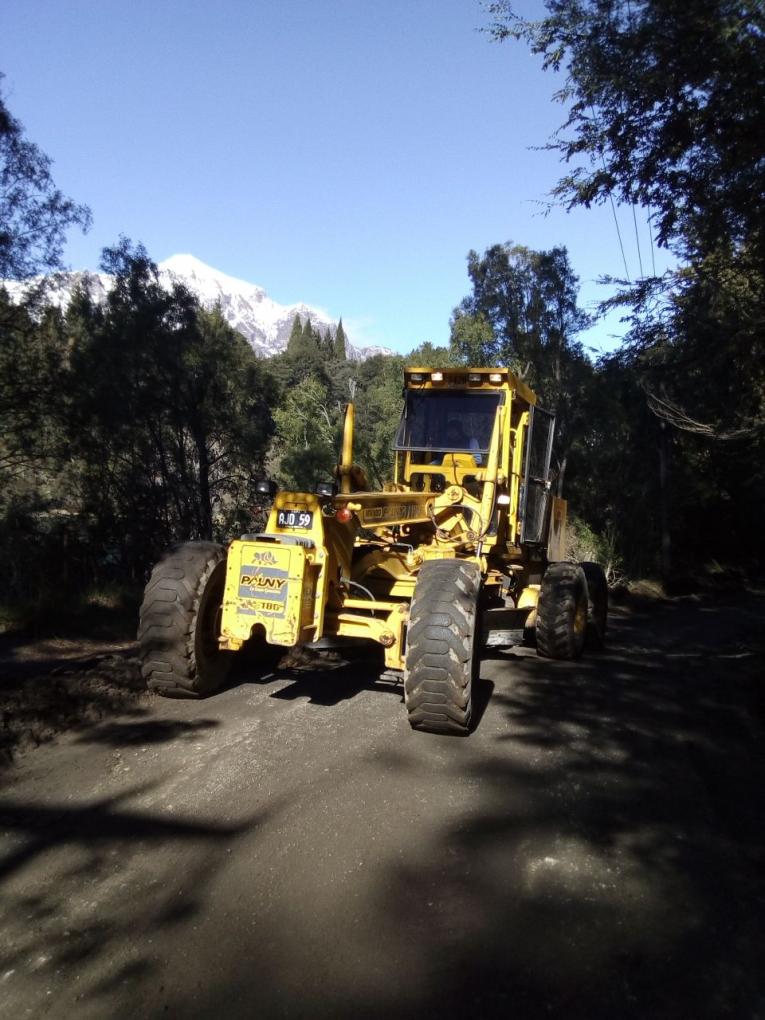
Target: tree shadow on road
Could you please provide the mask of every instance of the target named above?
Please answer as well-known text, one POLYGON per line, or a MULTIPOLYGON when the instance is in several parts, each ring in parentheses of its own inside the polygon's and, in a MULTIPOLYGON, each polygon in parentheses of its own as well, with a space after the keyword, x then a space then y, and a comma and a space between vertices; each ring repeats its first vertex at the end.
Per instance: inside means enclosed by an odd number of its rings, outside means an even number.
POLYGON ((141 746, 180 741, 197 740, 204 732, 221 726, 220 721, 213 719, 184 720, 148 718, 137 720, 112 722, 103 724, 87 731, 78 737, 77 743, 100 744, 115 747, 141 746))
MULTIPOLYGON (((162 967, 160 934, 205 912, 208 890, 238 840, 250 837, 282 808, 277 801, 251 816, 230 825, 125 805, 150 794, 155 784, 144 784, 100 800, 34 805, 5 798, 0 803, 0 828, 11 841, 11 848, 0 861, 0 920, 3 930, 0 971, 7 979, 4 991, 10 1016, 37 1012, 51 1005, 44 989, 63 985, 77 988, 77 999, 95 1002, 117 991, 119 1008, 130 999, 129 995, 121 1002, 129 983, 149 980, 162 967)), ((111 998, 110 1015, 116 1015, 111 998)))
MULTIPOLYGON (((365 776, 357 831, 336 838, 384 839, 393 814, 376 814, 395 773, 410 805, 430 801, 436 776, 445 780, 445 804, 459 807, 418 843, 407 830, 391 834, 391 853, 357 905, 343 894, 316 921, 349 923, 332 987, 321 976, 338 952, 331 924, 304 942, 299 928, 281 927, 281 903, 274 904, 267 927, 239 929, 242 941, 226 948, 227 970, 201 973, 202 991, 168 1000, 169 1015, 328 1017, 339 1020, 409 1017, 598 1020, 754 1019, 765 1015, 762 920, 765 915, 765 766, 762 718, 758 713, 759 671, 749 643, 762 630, 763 600, 742 603, 669 602, 657 612, 616 616, 609 650, 576 663, 557 663, 524 654, 509 654, 504 674, 492 667, 494 690, 478 731, 468 741, 411 734, 434 750, 428 758, 419 744, 373 745, 376 773, 365 776), (367 982, 355 979, 365 958, 367 982)), ((162 960, 148 947, 155 935, 204 914, 226 850, 271 817, 266 811, 231 827, 132 810, 116 799, 97 803, 85 817, 68 803, 25 815, 25 805, 12 805, 6 826, 23 842, 3 893, 12 932, 0 968, 38 967, 47 978, 53 968, 82 968, 84 992, 97 1004, 128 981, 121 1003, 132 1003, 129 982, 142 989, 162 974, 162 960), (34 893, 12 881, 40 858, 51 865, 34 893), (114 855, 134 880, 126 893, 117 883, 114 855), (174 853, 183 846, 199 848, 176 869, 174 853), (57 857, 59 846, 77 849, 75 864, 57 857), (57 832, 55 845, 34 840, 57 832)), ((335 677, 296 676, 291 686, 320 698, 335 677)), ((311 926, 311 904, 306 896, 291 916, 291 924, 311 926)), ((42 1002, 31 973, 25 1005, 42 1002)), ((197 964, 216 960, 217 947, 206 945, 197 964)), ((313 833, 297 828, 308 844, 313 833)))
MULTIPOLYGON (((441 842, 415 854, 395 872, 396 895, 386 886, 384 907, 390 931, 417 931, 417 952, 428 979, 402 1009, 421 1016, 542 1017, 759 1017, 765 1008, 762 919, 765 914, 765 765, 763 735, 749 676, 735 673, 742 636, 740 608, 684 604, 666 606, 658 616, 617 620, 610 652, 575 663, 555 663, 529 656, 509 657, 507 684, 494 692, 493 707, 500 707, 507 727, 495 737, 503 752, 467 764, 468 774, 481 784, 475 816, 443 832, 441 842)), ((762 624, 762 601, 754 605, 754 617, 762 624)))

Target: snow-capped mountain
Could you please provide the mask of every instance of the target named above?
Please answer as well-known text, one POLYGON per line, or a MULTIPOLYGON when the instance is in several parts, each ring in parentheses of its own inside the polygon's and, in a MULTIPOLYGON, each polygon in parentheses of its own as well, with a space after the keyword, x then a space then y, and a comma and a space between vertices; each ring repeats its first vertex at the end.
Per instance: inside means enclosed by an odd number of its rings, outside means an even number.
MULTIPOLYGON (((260 356, 269 356, 285 350, 296 314, 304 323, 309 317, 313 326, 323 332, 328 328, 334 333, 339 322, 321 309, 301 303, 284 306, 271 299, 262 287, 227 275, 207 265, 191 255, 173 255, 158 266, 162 283, 169 287, 176 281, 183 284, 209 309, 218 303, 226 320, 245 337, 260 356)), ((79 271, 58 274, 50 280, 45 299, 46 303, 65 308, 76 285, 87 286, 93 300, 103 301, 112 285, 112 278, 106 274, 79 271)), ((364 359, 375 354, 393 354, 389 349, 382 347, 355 347, 348 336, 348 355, 353 358, 364 359)), ((20 297, 30 286, 41 281, 35 280, 28 283, 3 283, 12 297, 20 297)))
POLYGON ((313 326, 323 332, 329 327, 334 333, 338 322, 321 309, 311 307, 303 303, 287 306, 281 305, 270 298, 262 287, 227 275, 209 266, 190 255, 174 255, 159 264, 161 279, 169 284, 176 280, 189 288, 206 308, 219 303, 225 319, 248 340, 258 354, 265 355, 275 354, 286 347, 295 315, 299 315, 303 323, 310 317, 313 326))

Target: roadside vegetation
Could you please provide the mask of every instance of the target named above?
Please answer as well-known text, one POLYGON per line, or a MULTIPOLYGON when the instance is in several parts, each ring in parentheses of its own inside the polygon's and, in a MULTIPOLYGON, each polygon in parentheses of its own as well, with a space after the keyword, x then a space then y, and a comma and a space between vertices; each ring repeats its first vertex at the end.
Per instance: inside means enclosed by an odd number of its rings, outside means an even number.
MULTIPOLYGON (((63 311, 47 305, 44 284, 17 305, 0 286, 0 570, 4 579, 0 627, 10 629, 98 615, 127 619, 153 561, 172 542, 235 536, 263 520, 254 483, 266 473, 288 487, 309 488, 330 474, 336 460, 344 403, 357 402, 358 458, 374 486, 387 479, 404 365, 507 364, 523 377, 557 416, 555 474, 573 512, 572 555, 602 561, 613 584, 647 576, 668 585, 751 575, 763 567, 761 512, 765 494, 765 228, 763 133, 759 128, 765 89, 765 16, 759 3, 710 0, 688 6, 624 0, 562 4, 549 0, 546 18, 532 24, 518 17, 507 2, 490 3, 493 37, 526 44, 560 80, 565 123, 551 142, 567 167, 553 198, 572 207, 621 200, 650 217, 656 241, 677 257, 676 270, 619 281, 618 303, 631 325, 619 350, 593 362, 578 338, 589 319, 578 304, 578 282, 563 244, 544 252, 506 241, 466 256, 471 289, 452 314, 449 347, 422 346, 408 355, 349 360, 343 327, 323 334, 296 318, 286 352, 261 360, 215 309, 204 309, 181 285, 165 291, 149 252, 123 237, 103 253, 102 266, 117 282, 103 305, 82 288, 63 311)), ((89 223, 89 210, 56 190, 47 160, 0 100, 0 279, 19 280, 61 269, 66 231, 89 223)))

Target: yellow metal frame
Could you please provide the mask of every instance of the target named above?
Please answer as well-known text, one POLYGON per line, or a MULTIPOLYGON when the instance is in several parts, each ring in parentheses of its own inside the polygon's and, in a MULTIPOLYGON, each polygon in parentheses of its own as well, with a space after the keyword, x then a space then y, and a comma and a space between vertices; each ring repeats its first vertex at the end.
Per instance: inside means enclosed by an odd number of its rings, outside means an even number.
MULTIPOLYGON (((278 493, 263 535, 248 536, 230 543, 221 624, 220 647, 236 650, 254 633, 262 633, 270 643, 287 646, 312 642, 329 635, 373 640, 384 648, 387 668, 403 669, 406 625, 418 570, 425 560, 448 558, 469 559, 480 564, 487 590, 499 591, 504 578, 524 569, 524 552, 519 545, 519 503, 530 406, 537 402, 534 393, 508 369, 451 369, 406 368, 405 388, 414 390, 447 389, 501 392, 505 395, 496 415, 485 464, 480 465, 467 453, 446 454, 441 465, 414 464, 408 450, 396 454, 394 481, 381 492, 366 492, 363 474, 353 463, 354 408, 350 403, 346 412, 341 459, 336 472, 340 492, 324 499, 312 493, 278 493), (288 527, 279 523, 282 510, 312 514, 309 527, 288 527), (413 474, 423 474, 423 488, 415 492, 410 483, 413 474), (442 479, 436 487, 431 480, 437 474, 442 479)), ((534 614, 539 585, 526 585, 517 601, 518 608, 534 614)), ((556 522, 565 521, 565 504, 556 507, 556 522)))

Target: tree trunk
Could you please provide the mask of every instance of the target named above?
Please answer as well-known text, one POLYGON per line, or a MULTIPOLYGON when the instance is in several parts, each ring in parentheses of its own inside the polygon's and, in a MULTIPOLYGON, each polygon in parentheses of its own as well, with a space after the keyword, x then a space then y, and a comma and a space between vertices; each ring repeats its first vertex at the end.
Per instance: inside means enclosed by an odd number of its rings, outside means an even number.
POLYGON ((658 448, 659 460, 659 500, 661 540, 660 563, 662 578, 668 580, 671 569, 670 503, 670 450, 667 424, 662 421, 660 427, 658 448))
POLYGON ((198 486, 199 496, 199 507, 200 537, 207 540, 212 540, 212 513, 210 483, 210 461, 205 437, 197 435, 195 441, 197 452, 199 471, 199 482, 198 486))
POLYGON ((563 498, 563 489, 565 476, 567 465, 567 454, 565 454, 559 462, 559 468, 556 483, 556 494, 559 498, 563 498))

